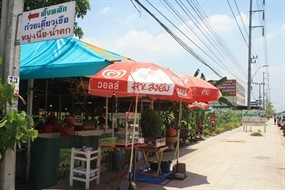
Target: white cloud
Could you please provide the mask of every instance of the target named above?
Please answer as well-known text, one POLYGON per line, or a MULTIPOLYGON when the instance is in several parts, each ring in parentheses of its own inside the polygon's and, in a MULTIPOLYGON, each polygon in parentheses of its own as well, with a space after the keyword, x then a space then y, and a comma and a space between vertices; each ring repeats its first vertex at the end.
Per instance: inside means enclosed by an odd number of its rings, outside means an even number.
MULTIPOLYGON (((215 15, 210 17, 209 18, 209 19, 214 27, 217 31, 222 33, 227 32, 228 32, 233 29, 234 20, 232 20, 229 16, 225 15, 215 15)), ((207 21, 208 20, 204 21, 207 22, 207 21)))
POLYGON ((123 24, 128 24, 133 22, 131 21, 136 21, 134 20, 138 18, 138 15, 137 14, 133 14, 129 16, 123 21, 123 24))
POLYGON ((249 23, 248 25, 249 20, 248 15, 247 15, 243 13, 242 13, 236 17, 236 19, 240 27, 244 29, 245 27, 248 31, 248 27, 249 23))
POLYGON ((149 59, 156 57, 157 58, 161 57, 166 54, 169 55, 174 55, 172 56, 178 55, 182 48, 178 45, 176 43, 167 33, 162 33, 156 36, 154 36, 148 32, 146 31, 137 31, 133 30, 128 32, 125 36, 116 40, 114 44, 115 48, 128 53, 133 56, 134 59, 142 59, 148 57, 149 57, 149 59))
POLYGON ((100 12, 104 14, 107 14, 111 9, 111 8, 107 6, 108 7, 104 7, 100 12))

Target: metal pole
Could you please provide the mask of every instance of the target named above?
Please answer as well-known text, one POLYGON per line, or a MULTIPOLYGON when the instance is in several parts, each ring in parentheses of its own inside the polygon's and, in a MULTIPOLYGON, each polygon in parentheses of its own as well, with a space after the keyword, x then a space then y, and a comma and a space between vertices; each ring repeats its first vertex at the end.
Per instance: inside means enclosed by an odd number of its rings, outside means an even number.
POLYGON ((251 93, 251 37, 252 21, 252 0, 250 0, 250 4, 249 17, 249 38, 248 55, 248 90, 247 105, 247 109, 250 110, 251 93))
POLYGON ((48 111, 48 104, 47 106, 48 102, 48 79, 46 79, 45 83, 46 81, 45 88, 45 124, 47 121, 48 112, 47 114, 48 111))
MULTIPOLYGON (((30 79, 32 80, 28 80, 28 95, 27 108, 27 112, 30 117, 32 117, 33 110, 32 112, 33 104, 34 84, 34 79, 30 79)), ((31 151, 31 142, 29 139, 27 142, 27 154, 26 159, 27 157, 26 164, 26 180, 28 183, 29 179, 30 167, 31 151)), ((30 123, 29 122, 29 127, 32 127, 30 123)))
POLYGON ((261 108, 261 85, 264 83, 258 83, 258 93, 259 91, 258 104, 260 110, 261 108))
POLYGON ((265 82, 264 78, 265 72, 263 72, 263 110, 265 110, 265 82))

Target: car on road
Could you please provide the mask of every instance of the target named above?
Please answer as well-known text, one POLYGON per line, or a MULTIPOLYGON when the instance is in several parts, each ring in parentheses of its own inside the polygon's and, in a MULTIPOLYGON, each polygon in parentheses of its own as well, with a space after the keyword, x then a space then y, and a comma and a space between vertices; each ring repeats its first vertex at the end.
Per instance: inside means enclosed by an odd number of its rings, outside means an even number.
POLYGON ((285 135, 285 115, 282 115, 280 121, 280 126, 283 131, 284 137, 285 135))
POLYGON ((285 114, 283 113, 277 116, 277 125, 280 127, 282 127, 282 122, 284 121, 281 121, 285 118, 285 114))

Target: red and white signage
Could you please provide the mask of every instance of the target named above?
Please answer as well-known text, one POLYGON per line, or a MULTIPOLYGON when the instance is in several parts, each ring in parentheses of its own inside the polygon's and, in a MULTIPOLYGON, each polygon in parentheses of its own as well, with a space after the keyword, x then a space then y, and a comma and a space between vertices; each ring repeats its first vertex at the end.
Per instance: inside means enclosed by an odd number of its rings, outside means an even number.
MULTIPOLYGON (((228 80, 226 81, 219 86, 219 88, 222 92, 226 92, 227 94, 224 96, 236 96, 236 88, 237 88, 236 84, 236 80, 228 80)), ((213 81, 213 84, 217 83, 215 82, 217 81, 213 81)))
POLYGON ((32 11, 24 12, 22 16, 22 21, 20 41, 21 44, 55 39, 69 37, 73 36, 74 30, 75 8, 75 0, 70 2, 64 3, 52 6, 42 8, 33 10, 32 11))
POLYGON ((191 92, 189 88, 178 76, 168 69, 159 66, 155 64, 150 63, 130 62, 116 62, 106 67, 92 77, 89 81, 89 93, 95 95, 108 97, 112 97, 114 95, 117 97, 123 97, 134 96, 138 94, 141 96, 145 95, 154 98, 164 99, 168 100, 179 101, 183 98, 183 101, 193 101, 191 92))

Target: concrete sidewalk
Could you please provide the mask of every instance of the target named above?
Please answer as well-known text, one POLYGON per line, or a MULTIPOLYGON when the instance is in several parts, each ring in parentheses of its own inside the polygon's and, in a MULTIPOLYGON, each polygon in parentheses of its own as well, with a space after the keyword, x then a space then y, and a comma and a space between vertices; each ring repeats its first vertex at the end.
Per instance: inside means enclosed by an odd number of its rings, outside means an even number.
MULTIPOLYGON (((186 163, 187 174, 187 178, 183 180, 172 180, 164 186, 140 182, 136 182, 137 189, 142 190, 172 190, 176 189, 197 190, 285 190, 285 138, 282 134, 280 128, 273 124, 273 120, 269 120, 265 133, 263 127, 256 126, 252 127, 252 132, 248 131, 244 131, 242 127, 206 139, 180 149, 180 155, 179 162, 186 163), (251 133, 260 131, 263 136, 251 136, 251 133)), ((120 182, 119 180, 105 181, 103 180, 115 174, 102 172, 102 180, 100 185, 91 184, 92 189, 115 190, 120 182)), ((71 188, 57 186, 52 189, 83 189, 83 185, 71 188)), ((168 152, 163 155, 165 160, 173 159, 173 152, 168 152)))
MULTIPOLYGON (((258 190, 263 189, 269 190, 270 189, 281 190, 285 189, 285 148, 284 137, 283 137, 279 127, 273 125, 273 121, 270 120, 266 128, 266 133, 262 132, 263 136, 261 137, 251 136, 251 132, 245 132, 242 127, 236 129, 211 138, 181 150, 181 155, 183 155, 179 160, 182 162, 187 164, 188 177, 183 181, 173 180, 161 189, 219 189, 223 190, 230 189, 254 189, 258 190), (188 151, 192 153, 187 154, 188 151)), ((151 187, 141 186, 138 184, 139 189, 160 189, 157 187, 151 187)), ((252 127, 252 131, 263 131, 263 127, 256 127, 252 127)))

